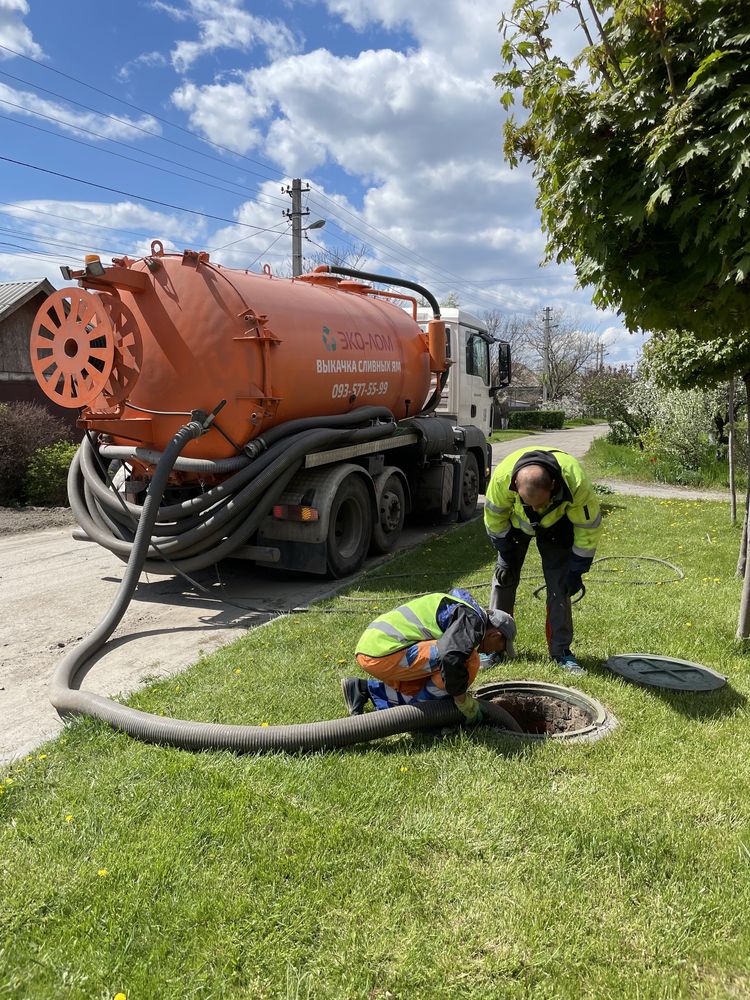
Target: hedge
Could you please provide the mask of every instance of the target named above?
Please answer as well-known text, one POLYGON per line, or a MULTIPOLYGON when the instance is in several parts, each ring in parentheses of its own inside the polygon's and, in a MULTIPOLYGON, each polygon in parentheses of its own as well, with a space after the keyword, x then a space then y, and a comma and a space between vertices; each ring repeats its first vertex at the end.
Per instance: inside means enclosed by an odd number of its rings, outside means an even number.
POLYGON ((565 412, 552 410, 524 410, 520 411, 512 411, 508 418, 508 429, 562 429, 565 418, 565 412))

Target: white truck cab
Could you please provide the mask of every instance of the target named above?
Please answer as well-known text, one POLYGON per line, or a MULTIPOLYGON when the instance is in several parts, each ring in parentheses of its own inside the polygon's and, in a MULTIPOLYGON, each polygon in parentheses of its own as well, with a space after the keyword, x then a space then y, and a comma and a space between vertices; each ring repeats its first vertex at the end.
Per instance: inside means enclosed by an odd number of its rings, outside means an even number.
MULTIPOLYGON (((491 380, 490 345, 497 343, 481 320, 461 308, 441 308, 441 318, 446 325, 447 355, 452 363, 447 384, 436 409, 437 413, 453 417, 457 425, 475 425, 488 437, 492 430, 492 403, 496 389, 508 384, 510 370, 509 345, 500 341, 499 383, 493 385, 491 380)), ((417 320, 423 330, 427 330, 427 322, 434 317, 430 308, 418 308, 417 320)))

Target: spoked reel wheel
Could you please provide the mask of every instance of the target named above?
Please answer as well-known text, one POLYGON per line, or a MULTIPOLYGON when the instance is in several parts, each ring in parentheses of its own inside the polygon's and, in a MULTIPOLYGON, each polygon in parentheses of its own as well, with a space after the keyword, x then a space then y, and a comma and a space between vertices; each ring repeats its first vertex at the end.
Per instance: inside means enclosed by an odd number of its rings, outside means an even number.
POLYGON ((140 374, 143 360, 143 344, 136 320, 130 309, 115 295, 107 293, 99 293, 102 304, 112 324, 115 336, 114 357, 111 371, 101 397, 91 407, 96 410, 117 406, 127 398, 140 374))
POLYGON ((82 289, 65 288, 53 293, 39 309, 33 323, 30 346, 32 369, 41 388, 51 400, 62 407, 79 408, 92 402, 104 390, 111 378, 115 357, 115 328, 101 297, 82 289))

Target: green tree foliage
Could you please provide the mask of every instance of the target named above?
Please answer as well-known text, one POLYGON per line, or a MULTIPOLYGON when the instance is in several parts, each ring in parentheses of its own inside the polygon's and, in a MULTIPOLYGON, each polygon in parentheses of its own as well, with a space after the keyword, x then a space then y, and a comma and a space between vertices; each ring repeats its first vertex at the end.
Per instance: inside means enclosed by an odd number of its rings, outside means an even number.
POLYGON ((750 12, 746 0, 516 0, 509 15, 501 19, 503 71, 494 78, 509 109, 519 91, 527 116, 521 123, 511 116, 505 128, 505 156, 513 166, 523 160, 532 163, 549 259, 572 263, 582 285, 592 287, 595 304, 619 310, 629 330, 688 330, 703 337, 745 328, 750 304, 750 229, 747 222, 750 187, 750 12), (565 60, 554 47, 550 28, 557 15, 567 12, 576 16, 589 43, 573 60, 565 60))
POLYGON ((684 331, 671 331, 656 334, 644 345, 642 368, 659 385, 670 388, 687 389, 695 386, 710 387, 722 384, 739 375, 743 376, 750 371, 750 339, 746 335, 730 334, 724 337, 705 339, 684 331))

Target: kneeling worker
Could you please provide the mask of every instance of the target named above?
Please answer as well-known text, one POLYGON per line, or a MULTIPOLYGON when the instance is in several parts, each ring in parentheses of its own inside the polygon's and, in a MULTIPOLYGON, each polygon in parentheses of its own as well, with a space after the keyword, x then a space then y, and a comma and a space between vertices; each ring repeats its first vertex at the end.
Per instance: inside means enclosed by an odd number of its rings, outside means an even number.
POLYGON ((375 679, 367 680, 351 677, 342 678, 341 684, 349 715, 359 715, 370 699, 378 710, 411 703, 451 697, 469 724, 479 722, 482 716, 481 705, 468 691, 480 668, 479 653, 502 653, 512 658, 516 627, 513 617, 500 610, 486 612, 466 590, 455 589, 447 593, 433 593, 416 598, 375 619, 364 632, 357 645, 356 658, 359 666, 375 679))

